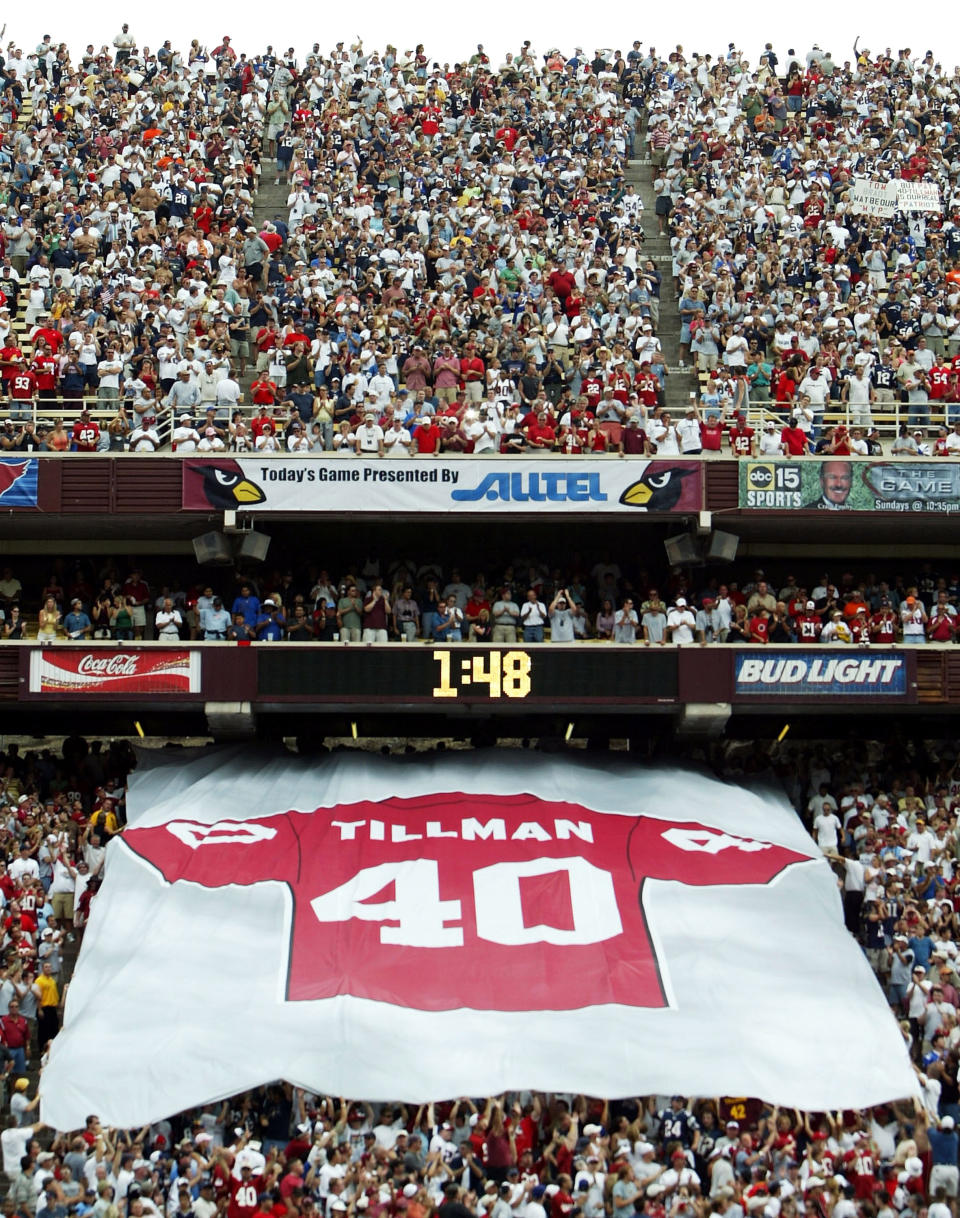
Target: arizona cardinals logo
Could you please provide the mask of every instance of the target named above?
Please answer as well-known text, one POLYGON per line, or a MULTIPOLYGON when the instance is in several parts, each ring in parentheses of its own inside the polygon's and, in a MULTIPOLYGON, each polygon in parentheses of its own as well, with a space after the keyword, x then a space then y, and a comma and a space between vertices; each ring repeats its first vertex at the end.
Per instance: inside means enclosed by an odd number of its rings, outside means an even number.
POLYGON ((0 459, 0 504, 4 508, 36 507, 38 500, 38 462, 34 459, 10 460, 0 459))
POLYGON ((266 494, 260 486, 248 478, 237 463, 225 461, 207 465, 193 465, 190 470, 201 477, 204 496, 211 507, 220 510, 237 510, 265 502, 266 494))
POLYGON ((6 461, 0 462, 0 497, 1 499, 12 486, 26 475, 32 464, 28 459, 20 461, 6 461))
POLYGON ((664 512, 672 510, 678 502, 683 491, 683 479, 693 473, 692 469, 675 467, 664 469, 647 469, 641 478, 626 488, 618 499, 621 504, 651 512, 664 512))

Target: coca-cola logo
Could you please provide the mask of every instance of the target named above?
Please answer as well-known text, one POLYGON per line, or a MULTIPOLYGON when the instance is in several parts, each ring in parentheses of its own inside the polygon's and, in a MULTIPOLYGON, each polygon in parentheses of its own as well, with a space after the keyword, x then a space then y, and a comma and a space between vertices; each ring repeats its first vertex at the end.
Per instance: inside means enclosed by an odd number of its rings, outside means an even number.
POLYGON ((79 674, 101 677, 108 676, 133 676, 138 674, 138 656, 134 654, 119 653, 114 655, 102 656, 87 654, 80 659, 77 670, 79 674))

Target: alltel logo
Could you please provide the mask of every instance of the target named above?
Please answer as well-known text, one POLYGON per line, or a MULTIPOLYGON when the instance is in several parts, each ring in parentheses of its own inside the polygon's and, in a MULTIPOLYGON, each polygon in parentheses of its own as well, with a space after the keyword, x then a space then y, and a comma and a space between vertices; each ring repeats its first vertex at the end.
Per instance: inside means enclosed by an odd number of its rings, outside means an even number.
POLYGON ((80 659, 77 670, 80 675, 103 676, 135 676, 138 671, 138 655, 120 653, 112 656, 96 656, 87 654, 80 659))

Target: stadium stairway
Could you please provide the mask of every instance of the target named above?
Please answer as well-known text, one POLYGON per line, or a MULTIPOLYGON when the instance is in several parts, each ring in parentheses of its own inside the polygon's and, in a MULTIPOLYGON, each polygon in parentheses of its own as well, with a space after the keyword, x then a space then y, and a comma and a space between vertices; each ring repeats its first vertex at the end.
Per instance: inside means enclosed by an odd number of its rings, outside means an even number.
MULTIPOLYGON (((258 187, 254 197, 254 219, 258 232, 262 232, 265 224, 273 221, 278 216, 286 222, 288 213, 286 202, 290 190, 286 185, 276 186, 271 175, 274 165, 271 158, 269 162, 265 159, 263 172, 258 179, 258 187)), ((250 387, 254 379, 256 359, 253 341, 253 330, 251 330, 250 341, 251 357, 245 373, 239 380, 244 396, 244 404, 249 407, 251 403, 250 387)))
MULTIPOLYGON (((680 315, 671 272, 670 238, 658 236, 655 209, 656 197, 653 191, 653 175, 649 157, 641 156, 628 160, 625 181, 633 183, 643 203, 644 256, 651 259, 663 278, 660 284, 660 323, 657 332, 669 372, 666 384, 666 405, 673 411, 682 410, 686 407, 691 391, 696 389, 696 382, 688 359, 686 368, 681 368, 677 362, 680 343, 680 315)), ((637 135, 638 152, 643 146, 642 135, 637 135)))
MULTIPOLYGON (((28 337, 28 328, 26 322, 26 311, 30 293, 28 279, 22 276, 16 313, 11 313, 11 324, 16 345, 22 350, 26 362, 29 363, 33 355, 33 346, 28 337)), ((17 118, 17 123, 21 130, 26 131, 33 121, 34 104, 31 95, 24 93, 20 111, 17 118)))
MULTIPOLYGON (((655 202, 649 158, 639 157, 628 161, 625 180, 634 184, 643 201, 644 209, 644 255, 652 259, 662 276, 660 314, 658 333, 669 370, 666 386, 666 404, 674 411, 685 408, 691 391, 697 387, 691 367, 681 368, 677 364, 680 329, 678 302, 671 273, 671 258, 669 238, 658 236, 654 206, 655 202)), ((254 202, 254 219, 259 231, 278 216, 285 220, 287 213, 286 202, 289 192, 288 186, 276 186, 268 168, 261 176, 254 202)), ((252 364, 241 381, 246 403, 250 402, 249 391, 253 378, 252 364)))

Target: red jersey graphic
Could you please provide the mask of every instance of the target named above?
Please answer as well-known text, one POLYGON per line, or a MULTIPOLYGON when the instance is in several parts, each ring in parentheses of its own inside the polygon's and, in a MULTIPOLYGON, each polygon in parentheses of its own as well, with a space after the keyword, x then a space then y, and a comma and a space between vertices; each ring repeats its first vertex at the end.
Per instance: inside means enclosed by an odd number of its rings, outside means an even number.
POLYGON ((767 884, 786 867, 808 857, 771 843, 733 836, 708 826, 642 817, 599 814, 575 804, 544 801, 532 796, 479 796, 453 792, 209 824, 186 820, 124 832, 125 845, 155 866, 169 883, 190 882, 213 888, 278 881, 288 885, 293 905, 286 989, 287 1000, 316 1000, 346 994, 420 1009, 565 1010, 607 1002, 655 1009, 669 1005, 643 904, 644 882, 655 879, 690 885, 767 884), (571 976, 585 983, 571 987, 571 976))

